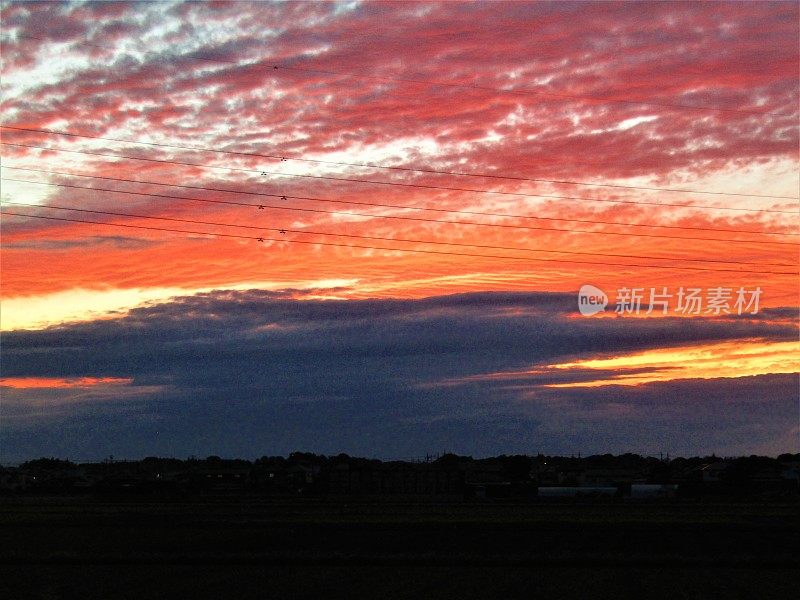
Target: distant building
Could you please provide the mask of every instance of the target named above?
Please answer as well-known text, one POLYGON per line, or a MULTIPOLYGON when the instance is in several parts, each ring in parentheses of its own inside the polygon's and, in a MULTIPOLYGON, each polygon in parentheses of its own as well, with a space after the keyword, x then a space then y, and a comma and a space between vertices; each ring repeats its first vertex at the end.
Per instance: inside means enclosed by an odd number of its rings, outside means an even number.
POLYGON ((394 463, 380 463, 372 465, 352 465, 345 463, 333 466, 328 473, 328 492, 333 495, 428 497, 445 496, 457 497, 464 494, 464 473, 456 468, 445 468, 432 464, 394 463))
POLYGON ((33 482, 30 476, 16 468, 0 468, 0 493, 14 493, 26 491, 31 483, 33 482))
POLYGON ((633 484, 630 486, 629 497, 632 499, 644 499, 671 498, 675 496, 677 489, 677 485, 673 484, 633 484))
POLYGON ((705 465, 700 468, 700 473, 702 482, 707 483, 719 483, 723 481, 725 474, 729 467, 724 461, 717 462, 705 465))
POLYGON ((576 498, 585 497, 590 498, 606 497, 610 498, 618 495, 619 491, 617 487, 607 486, 547 486, 538 488, 538 498, 576 498))

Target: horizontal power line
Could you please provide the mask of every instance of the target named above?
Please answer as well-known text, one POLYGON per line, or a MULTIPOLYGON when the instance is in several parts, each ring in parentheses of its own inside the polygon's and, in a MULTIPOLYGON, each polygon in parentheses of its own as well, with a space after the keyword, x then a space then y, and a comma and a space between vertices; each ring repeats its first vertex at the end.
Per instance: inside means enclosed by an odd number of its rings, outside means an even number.
POLYGON ((399 248, 380 246, 345 244, 330 242, 295 240, 290 240, 279 238, 269 238, 261 236, 250 236, 203 231, 174 229, 141 225, 136 225, 40 215, 35 215, 15 212, 3 211, 2 214, 21 217, 107 226, 122 227, 154 231, 169 232, 229 238, 246 239, 262 242, 269 241, 359 249, 378 250, 390 252, 415 253, 478 258, 483 258, 564 264, 576 264, 587 267, 594 266, 614 266, 659 269, 666 270, 681 270, 713 272, 751 273, 777 275, 798 275, 794 272, 736 269, 727 269, 712 267, 704 267, 623 263, 600 263, 566 259, 554 259, 487 254, 476 254, 453 251, 399 248))
POLYGON ((773 209, 757 209, 730 207, 719 207, 704 205, 656 202, 633 200, 617 200, 545 194, 485 190, 450 186, 441 186, 362 179, 266 171, 261 169, 212 165, 173 160, 138 157, 81 150, 76 150, 35 145, 6 142, 0 142, 4 146, 27 148, 49 151, 148 162, 241 172, 256 173, 263 176, 289 177, 398 187, 499 195, 523 198, 541 198, 574 201, 666 207, 672 207, 684 209, 720 210, 757 213, 800 214, 796 211, 773 209))
MULTIPOLYGON (((183 54, 173 57, 182 60, 192 60, 227 64, 246 69, 251 68, 267 69, 273 72, 279 71, 344 76, 372 81, 405 83, 435 87, 470 89, 501 94, 548 97, 564 100, 579 100, 597 103, 654 106, 696 111, 707 111, 765 116, 783 116, 778 113, 748 109, 738 109, 634 99, 605 98, 593 96, 550 92, 527 88, 517 89, 502 88, 466 83, 451 82, 438 80, 356 74, 350 72, 294 66, 264 61, 243 64, 238 61, 226 60, 222 58, 183 54)), ((117 52, 119 48, 86 42, 79 42, 81 45, 95 47, 117 52)), ((54 40, 26 34, 18 34, 19 37, 54 43, 54 40)))
MULTIPOLYGON (((797 242, 785 242, 769 240, 745 240, 734 238, 722 238, 695 236, 682 236, 640 233, 601 231, 495 223, 484 223, 476 221, 462 221, 398 215, 389 215, 288 206, 261 203, 257 204, 231 200, 209 199, 104 188, 81 186, 70 184, 43 182, 11 178, 1 178, 5 180, 39 185, 144 196, 240 206, 255 208, 352 216, 364 218, 397 220, 419 222, 474 226, 537 231, 554 231, 574 234, 603 235, 665 239, 670 240, 692 240, 769 245, 798 246, 797 242)), ((48 171, 44 171, 77 177, 169 187, 263 197, 279 198, 283 200, 296 199, 325 202, 352 203, 348 201, 323 199, 258 192, 182 184, 173 184, 158 182, 48 171)), ((45 170, 29 168, 3 166, 7 168, 40 172, 45 170)), ((432 210, 418 208, 414 210, 432 210)), ((392 206, 397 209, 404 207, 392 206)))
POLYGON ((513 246, 504 246, 458 242, 439 241, 353 234, 337 233, 282 227, 271 227, 169 217, 117 212, 47 204, 47 205, 0 200, 5 205, 22 206, 32 208, 49 209, 144 219, 151 219, 201 225, 230 227, 273 232, 348 238, 376 241, 452 246, 483 249, 577 255, 669 261, 730 264, 744 266, 764 266, 793 267, 794 265, 787 263, 752 262, 716 259, 701 259, 674 257, 660 257, 645 255, 541 249, 513 246))
MULTIPOLYGON (((639 227, 665 229, 684 231, 688 230, 705 231, 719 233, 740 233, 756 235, 768 235, 800 237, 800 233, 766 231, 760 230, 721 228, 699 226, 638 223, 559 217, 553 217, 533 215, 526 215, 457 209, 436 208, 341 199, 333 199, 287 194, 260 193, 260 195, 271 197, 331 203, 356 205, 383 208, 443 213, 462 214, 473 216, 480 216, 551 221, 618 226, 625 227, 639 227)), ((68 176, 90 178, 123 182, 159 185, 173 185, 158 182, 73 173, 44 169, 3 165, 2 168, 68 176)), ((45 185, 59 185, 43 182, 22 180, 7 178, 8 180, 45 185)), ((217 188, 201 188, 216 191, 221 191, 217 188)))
POLYGON ((490 179, 585 186, 652 191, 732 196, 759 198, 800 200, 800 198, 794 196, 772 195, 662 187, 641 186, 551 179, 482 173, 450 171, 433 169, 383 165, 371 163, 361 163, 307 158, 292 156, 216 149, 198 146, 139 141, 130 139, 81 134, 57 130, 3 125, 0 128, 18 131, 42 133, 64 136, 166 148, 172 148, 254 158, 264 158, 272 160, 289 161, 379 169, 407 172, 490 179))

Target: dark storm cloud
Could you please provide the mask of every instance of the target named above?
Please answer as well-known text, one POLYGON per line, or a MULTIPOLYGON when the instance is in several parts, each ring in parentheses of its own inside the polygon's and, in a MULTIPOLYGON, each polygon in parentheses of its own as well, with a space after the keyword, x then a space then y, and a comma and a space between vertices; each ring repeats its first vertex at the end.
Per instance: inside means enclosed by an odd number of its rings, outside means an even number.
POLYGON ((486 369, 521 367, 561 357, 598 352, 627 351, 695 342, 756 338, 791 341, 796 335, 796 327, 783 321, 744 319, 582 319, 575 316, 575 295, 555 293, 474 293, 413 300, 296 300, 291 292, 252 291, 216 292, 175 299, 171 302, 135 309, 122 319, 61 326, 42 331, 6 333, 4 337, 4 376, 50 376, 69 377, 93 375, 184 378, 188 381, 242 372, 262 373, 275 367, 296 366, 315 373, 316 361, 360 358, 379 361, 394 369, 409 361, 421 361, 408 371, 404 383, 421 382, 450 372, 463 375, 486 369), (31 358, 30 349, 48 350, 46 360, 31 358), (51 353, 67 349, 53 362, 51 353), (203 366, 201 373, 187 367, 203 366))
POLYGON ((614 416, 622 407, 635 417, 626 426, 643 428, 636 437, 675 435, 673 449, 700 442, 675 428, 694 415, 701 430, 723 403, 727 415, 716 423, 722 428, 736 419, 744 397, 762 399, 764 404, 745 404, 759 411, 749 427, 761 427, 763 433, 787 428, 793 400, 784 376, 753 378, 746 388, 736 380, 713 380, 719 391, 711 393, 709 383, 651 384, 632 390, 552 390, 527 379, 523 390, 503 382, 479 381, 447 386, 440 382, 483 373, 526 368, 567 358, 699 342, 759 338, 778 341, 796 339, 796 324, 780 319, 594 319, 575 316, 575 295, 551 293, 475 293, 414 300, 298 300, 299 292, 250 291, 204 293, 134 310, 122 318, 3 334, 3 377, 132 377, 132 386, 61 391, 54 414, 42 410, 42 402, 53 391, 18 390, 6 395, 3 454, 57 453, 60 447, 87 454, 198 453, 223 452, 248 455, 304 448, 327 452, 408 455, 447 448, 473 454, 568 446, 602 449, 616 438, 614 416), (647 423, 650 405, 673 394, 684 398, 677 409, 664 408, 663 417, 647 423), (581 429, 575 436, 557 424, 566 421, 581 429))
POLYGON ((536 415, 542 425, 538 437, 559 440, 561 452, 579 452, 582 445, 606 448, 613 452, 634 451, 651 453, 666 449, 686 455, 694 455, 714 452, 720 455, 736 455, 744 453, 778 454, 786 449, 796 451, 800 437, 798 422, 798 374, 784 374, 725 379, 696 379, 654 383, 643 386, 613 386, 601 391, 590 388, 555 389, 538 387, 519 405, 523 413, 529 416, 536 415))

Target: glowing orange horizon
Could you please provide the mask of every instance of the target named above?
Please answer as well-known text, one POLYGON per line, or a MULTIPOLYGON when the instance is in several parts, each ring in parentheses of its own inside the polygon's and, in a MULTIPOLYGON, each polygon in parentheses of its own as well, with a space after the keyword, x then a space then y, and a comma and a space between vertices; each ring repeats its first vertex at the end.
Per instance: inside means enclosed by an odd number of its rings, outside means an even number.
POLYGON ((524 388, 528 379, 536 381, 536 385, 552 388, 586 388, 621 385, 634 386, 651 383, 695 379, 740 378, 759 375, 800 373, 800 341, 775 342, 759 339, 746 339, 726 342, 698 344, 648 350, 539 366, 524 370, 488 373, 442 382, 441 385, 457 385, 463 383, 482 381, 507 382, 510 386, 524 388), (575 381, 554 381, 571 377, 576 377, 575 381))
POLYGON ((5 387, 15 389, 51 389, 74 388, 88 388, 103 385, 131 385, 133 378, 105 377, 80 377, 66 378, 44 377, 8 377, 6 378, 0 378, 0 387, 5 387))

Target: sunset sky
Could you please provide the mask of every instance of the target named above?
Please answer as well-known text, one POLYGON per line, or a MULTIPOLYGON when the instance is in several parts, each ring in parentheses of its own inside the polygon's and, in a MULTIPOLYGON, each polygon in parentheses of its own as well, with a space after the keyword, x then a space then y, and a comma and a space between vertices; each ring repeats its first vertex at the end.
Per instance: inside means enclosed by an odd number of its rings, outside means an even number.
POLYGON ((505 453, 773 454, 800 451, 799 361, 800 141, 800 5, 795 2, 644 3, 126 2, 0 3, 2 184, 0 464, 43 455, 86 459, 156 455, 262 456, 296 450, 407 458, 444 451, 478 456, 505 453), (608 308, 592 317, 579 314, 578 290, 587 283, 607 293, 608 308), (627 288, 641 291, 641 310, 615 311, 627 288), (689 290, 696 290, 697 311, 678 310, 689 290), (666 302, 648 311, 651 295, 666 302))

